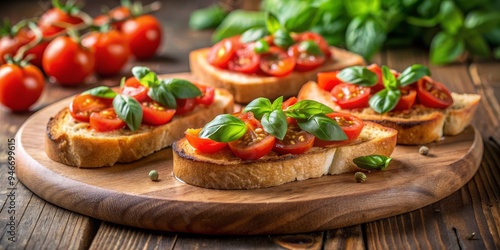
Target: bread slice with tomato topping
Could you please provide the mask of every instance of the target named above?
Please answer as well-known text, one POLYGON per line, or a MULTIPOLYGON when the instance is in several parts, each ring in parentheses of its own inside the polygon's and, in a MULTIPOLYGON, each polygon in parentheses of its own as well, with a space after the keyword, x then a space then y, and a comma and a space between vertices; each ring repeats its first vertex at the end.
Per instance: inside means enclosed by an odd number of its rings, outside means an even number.
POLYGON ((329 47, 325 40, 317 34, 310 32, 293 35, 294 44, 285 49, 274 44, 271 36, 265 37, 259 41, 265 43, 270 48, 262 52, 255 52, 256 42, 248 42, 243 44, 237 40, 239 36, 226 39, 210 48, 203 48, 192 51, 189 56, 190 62, 190 69, 193 75, 202 81, 216 87, 228 89, 235 97, 235 102, 242 103, 248 103, 258 97, 263 97, 274 99, 280 96, 290 97, 295 96, 305 82, 316 79, 317 72, 338 70, 349 66, 364 65, 365 61, 360 55, 335 47, 329 47), (299 47, 300 43, 304 41, 304 46, 299 47), (307 48, 314 52, 307 52, 307 48), (311 46, 306 46, 311 43, 315 43, 311 46), (315 50, 309 48, 320 48, 315 50))

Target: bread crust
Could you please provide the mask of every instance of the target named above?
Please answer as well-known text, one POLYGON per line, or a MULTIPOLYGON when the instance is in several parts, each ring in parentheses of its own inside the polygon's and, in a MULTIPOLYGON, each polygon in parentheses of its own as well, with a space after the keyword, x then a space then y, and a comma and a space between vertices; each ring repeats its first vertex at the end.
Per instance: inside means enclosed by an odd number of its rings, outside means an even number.
POLYGON ((331 93, 322 89, 314 82, 310 81, 303 86, 297 95, 299 100, 309 99, 318 101, 338 111, 351 113, 366 121, 370 121, 378 123, 384 126, 393 128, 398 131, 398 144, 411 145, 416 145, 425 144, 441 140, 443 136, 460 134, 470 123, 480 100, 480 95, 474 94, 465 94, 451 93, 454 100, 453 105, 446 109, 435 109, 426 107, 422 105, 414 105, 411 110, 392 112, 385 114, 378 114, 370 108, 366 108, 361 110, 343 110, 333 101, 331 93))
POLYGON ((173 171, 176 178, 189 184, 206 188, 219 189, 253 189, 271 187, 294 181, 298 181, 320 177, 327 174, 338 174, 360 170, 351 160, 356 157, 373 154, 379 154, 387 156, 391 155, 396 145, 397 131, 393 129, 384 127, 367 121, 357 141, 350 145, 337 148, 322 148, 314 147, 304 154, 296 155, 287 154, 280 156, 272 153, 258 160, 252 161, 245 161, 238 158, 231 153, 229 148, 214 154, 203 154, 192 147, 185 138, 175 142, 172 147, 173 151, 173 171))
POLYGON ((250 75, 226 70, 215 67, 209 64, 207 60, 207 55, 211 48, 203 48, 190 52, 190 69, 193 75, 201 81, 214 86, 227 89, 234 95, 235 102, 240 103, 247 103, 259 97, 265 97, 271 99, 275 99, 281 96, 288 97, 296 95, 304 83, 315 79, 318 72, 339 70, 346 67, 358 65, 365 65, 365 61, 361 56, 339 48, 331 47, 332 57, 327 60, 325 64, 316 69, 305 72, 293 72, 289 75, 284 77, 277 77, 265 76, 254 74, 250 75))
POLYGON ((176 140, 182 137, 186 128, 201 127, 220 113, 232 113, 234 101, 231 94, 227 91, 222 89, 217 89, 214 103, 207 107, 199 107, 191 113, 181 116, 175 116, 168 124, 157 126, 142 125, 137 131, 133 132, 126 128, 109 132, 96 132, 88 129, 88 124, 75 121, 71 116, 68 108, 63 109, 49 119, 46 130, 45 145, 46 154, 53 160, 71 166, 90 168, 109 166, 119 162, 124 163, 134 161, 142 158, 171 145, 176 140))

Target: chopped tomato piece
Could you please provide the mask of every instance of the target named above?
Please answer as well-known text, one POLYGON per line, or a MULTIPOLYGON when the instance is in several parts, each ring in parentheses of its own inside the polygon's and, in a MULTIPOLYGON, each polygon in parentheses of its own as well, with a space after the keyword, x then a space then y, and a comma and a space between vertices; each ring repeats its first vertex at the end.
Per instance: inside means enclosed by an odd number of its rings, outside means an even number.
POLYGON ((283 140, 276 139, 273 151, 279 154, 301 154, 307 152, 313 146, 315 138, 313 135, 301 129, 297 126, 289 125, 285 136, 283 140))
POLYGON ((337 85, 343 82, 337 78, 337 73, 338 75, 339 71, 334 71, 332 72, 321 72, 317 74, 318 86, 322 89, 327 90, 325 91, 330 91, 337 85))
POLYGON ((218 152, 227 146, 227 143, 222 142, 218 142, 207 138, 200 138, 199 135, 201 129, 187 129, 185 132, 185 136, 190 145, 197 149, 198 150, 203 153, 207 153, 209 154, 218 152))
POLYGON ((364 126, 364 122, 359 118, 353 115, 344 113, 334 112, 336 113, 331 113, 327 115, 329 117, 335 120, 347 136, 347 140, 337 141, 326 141, 316 138, 314 145, 320 147, 337 147, 350 144, 356 140, 359 136, 364 126))
POLYGON ((377 84, 371 87, 372 91, 370 92, 375 93, 385 88, 383 83, 382 72, 382 71, 378 64, 371 64, 366 67, 366 68, 371 71, 375 73, 378 77, 378 81, 377 84))
POLYGON ((113 98, 104 98, 93 96, 89 94, 80 94, 73 99, 69 106, 70 113, 74 119, 85 122, 89 122, 90 116, 92 112, 98 112, 108 108, 112 106, 113 98))
POLYGON ((298 102, 298 99, 295 97, 290 97, 290 98, 283 102, 282 105, 282 110, 286 110, 288 107, 292 106, 298 102))
POLYGON ((196 104, 207 105, 208 105, 212 104, 215 98, 215 88, 210 86, 206 86, 197 84, 196 85, 200 90, 202 92, 202 96, 198 96, 195 100, 196 104))
POLYGON ((177 108, 176 109, 176 114, 181 115, 188 113, 194 110, 194 109, 196 105, 196 98, 187 98, 185 99, 176 99, 177 108))
POLYGON ((278 77, 285 76, 292 73, 296 63, 294 58, 289 56, 287 53, 278 47, 272 46, 267 53, 261 55, 260 68, 263 72, 269 75, 278 77))
POLYGON ((342 83, 337 85, 333 88, 331 92, 334 100, 342 109, 352 109, 363 108, 368 107, 368 103, 370 95, 370 88, 352 84, 342 83))
POLYGON ((290 46, 288 50, 288 54, 292 57, 294 57, 296 62, 295 66, 295 70, 300 72, 309 71, 319 67, 320 66, 324 63, 326 58, 323 54, 315 55, 307 52, 300 49, 300 43, 297 43, 291 46, 290 46))
POLYGON ((235 52, 235 56, 230 59, 228 63, 228 69, 234 71, 247 74, 251 74, 256 72, 259 68, 260 56, 256 53, 255 53, 251 47, 247 47, 239 49, 235 52))
POLYGON ((120 91, 121 91, 122 94, 130 96, 134 98, 139 102, 148 101, 151 99, 147 94, 149 88, 141 84, 138 79, 134 77, 129 77, 125 82, 120 91))
POLYGON ((401 96, 399 101, 395 108, 392 110, 395 111, 407 110, 410 109, 414 104, 416 99, 417 93, 417 92, 414 88, 406 87, 405 87, 400 89, 401 93, 401 96))
POLYGON ((143 123, 149 124, 152 125, 160 125, 168 123, 172 118, 176 112, 176 110, 174 109, 169 109, 164 107, 158 103, 154 101, 150 101, 146 102, 141 102, 141 106, 143 113, 143 123))
POLYGON ((434 81, 429 77, 424 77, 417 82, 417 97, 420 103, 427 107, 444 109, 452 105, 453 101, 452 97, 449 90, 442 84, 438 82, 434 81))
POLYGON ((237 45, 236 40, 233 36, 233 38, 227 38, 220 41, 213 46, 212 47, 209 52, 208 57, 208 62, 213 65, 220 68, 227 68, 228 64, 231 59, 235 54, 236 49, 237 45))
POLYGON ((328 42, 325 39, 325 38, 318 34, 313 32, 302 32, 304 33, 300 34, 299 41, 303 41, 312 40, 316 42, 319 46, 326 58, 328 58, 332 56, 331 50, 330 50, 328 42))
POLYGON ((249 112, 239 114, 239 118, 243 120, 247 126, 247 130, 246 134, 239 139, 228 143, 230 149, 233 153, 235 155, 241 159, 246 160, 255 160, 261 158, 271 152, 274 146, 275 141, 275 137, 265 132, 258 120, 254 118, 253 113, 249 112))
POLYGON ((126 123, 118 117, 114 110, 114 108, 108 108, 99 112, 95 112, 91 113, 89 121, 90 125, 90 128, 96 131, 103 132, 111 131, 116 130, 122 128, 126 126, 126 123))

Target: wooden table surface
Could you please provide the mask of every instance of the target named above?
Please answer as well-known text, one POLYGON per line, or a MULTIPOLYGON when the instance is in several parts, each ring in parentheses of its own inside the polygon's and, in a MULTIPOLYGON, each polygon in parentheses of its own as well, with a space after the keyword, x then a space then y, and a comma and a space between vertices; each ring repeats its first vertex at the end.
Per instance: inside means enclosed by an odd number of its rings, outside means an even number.
MULTIPOLYGON (((427 249, 499 249, 500 243, 500 61, 481 61, 477 60, 445 66, 429 65, 427 51, 420 48, 383 50, 371 61, 400 70, 413 63, 420 63, 429 66, 435 79, 447 83, 450 89, 457 92, 478 93, 483 97, 472 124, 480 131, 484 145, 484 155, 478 172, 464 187, 439 202, 411 212, 359 225, 334 230, 286 235, 235 236, 212 236, 183 234, 146 230, 114 224, 88 217, 54 206, 35 195, 16 179, 10 184, 7 159, 8 144, 24 121, 31 116, 33 112, 13 114, 0 107, 0 217, 0 249, 214 249, 251 249, 255 248, 270 249, 427 249), (12 215, 15 215, 15 230, 9 231, 12 215), (9 240, 14 232, 16 243, 9 240)), ((164 28, 164 43, 157 57, 147 61, 130 61, 120 76, 108 78, 94 78, 87 84, 73 88, 62 88, 47 81, 45 92, 37 105, 38 109, 91 87, 104 84, 111 86, 118 85, 119 78, 124 75, 128 76, 132 66, 145 65, 160 73, 185 72, 189 70, 187 54, 190 50, 210 45, 210 31, 193 31, 188 28, 187 23, 192 10, 209 5, 215 1, 163 1, 161 9, 154 13, 161 21, 164 28)), ((0 6, 0 16, 7 17, 14 21, 39 15, 50 6, 49 1, 1 1, 0 6)), ((119 1, 103 0, 99 1, 86 1, 84 11, 93 16, 98 15, 102 5, 114 7, 119 1)))

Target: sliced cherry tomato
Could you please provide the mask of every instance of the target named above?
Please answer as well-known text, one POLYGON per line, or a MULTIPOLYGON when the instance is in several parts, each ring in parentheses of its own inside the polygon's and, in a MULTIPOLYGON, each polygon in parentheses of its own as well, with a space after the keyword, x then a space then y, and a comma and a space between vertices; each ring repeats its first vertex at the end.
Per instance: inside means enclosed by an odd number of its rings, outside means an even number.
POLYGON ((160 125, 168 123, 172 118, 176 112, 176 110, 174 109, 169 109, 164 107, 158 103, 154 101, 150 101, 148 102, 142 102, 141 105, 143 112, 143 123, 149 124, 152 125, 160 125))
POLYGON ((289 125, 286 134, 283 140, 276 139, 273 151, 279 154, 301 154, 307 152, 313 146, 315 138, 313 135, 301 129, 297 126, 289 125))
POLYGON ((119 73, 128 60, 130 55, 128 43, 124 34, 117 30, 110 30, 106 32, 92 32, 85 35, 82 40, 82 44, 86 47, 91 48, 93 51, 95 59, 95 71, 97 74, 107 76, 119 73))
POLYGON ((368 103, 370 95, 370 88, 356 85, 354 84, 342 83, 337 85, 333 88, 331 92, 334 100, 342 109, 352 109, 363 108, 368 107, 368 103))
POLYGON ((453 99, 451 95, 449 90, 442 84, 438 82, 434 81, 429 77, 424 77, 417 82, 417 97, 420 103, 427 107, 438 108, 443 109, 448 107, 453 104, 453 99))
POLYGON ((142 15, 125 21, 121 27, 121 31, 125 34, 129 43, 129 47, 131 52, 137 59, 142 60, 148 59, 152 57, 156 52, 161 44, 163 32, 162 27, 160 23, 157 18, 151 15, 142 15))
POLYGON ((210 86, 206 86, 197 84, 196 85, 200 90, 202 92, 202 96, 196 97, 195 102, 197 103, 195 104, 208 105, 212 104, 215 98, 215 88, 210 86))
POLYGON ((228 69, 234 71, 247 74, 251 74, 256 72, 259 68, 260 56, 256 53, 255 53, 251 47, 247 47, 236 50, 235 55, 229 60, 228 65, 228 69))
POLYGON ((378 77, 378 81, 376 85, 371 87, 372 90, 371 93, 375 93, 385 88, 383 83, 382 76, 382 71, 378 64, 371 64, 367 66, 367 69, 375 73, 378 77))
POLYGON ((151 100, 147 94, 149 88, 141 84, 137 78, 133 77, 129 77, 125 82, 121 89, 122 94, 130 96, 134 98, 139 102, 147 101, 151 100))
POLYGON ((237 47, 238 47, 234 38, 225 38, 212 46, 208 54, 208 62, 212 65, 221 68, 227 68, 230 60, 232 59, 236 52, 237 47))
POLYGON ((222 142, 218 142, 207 138, 200 138, 199 135, 201 129, 187 129, 185 132, 185 136, 190 145, 192 146, 201 152, 209 154, 218 152, 220 151, 227 146, 227 143, 222 142))
POLYGON ((330 91, 337 85, 343 82, 337 78, 337 73, 338 75, 339 71, 334 71, 332 72, 320 72, 317 74, 318 86, 322 89, 327 90, 325 91, 330 91))
POLYGON ((111 98, 103 98, 94 96, 87 94, 80 94, 75 97, 69 106, 70 113, 74 119, 85 122, 89 122, 90 115, 94 112, 98 112, 111 107, 113 99, 111 98))
POLYGON ((406 87, 405 87, 400 89, 401 95, 399 102, 393 110, 394 111, 408 110, 409 109, 414 105, 416 99, 417 93, 417 92, 414 88, 406 87))
POLYGON ((39 99, 44 89, 45 83, 43 73, 36 67, 29 64, 23 67, 13 64, 4 64, 0 66, 0 103, 9 109, 15 112, 26 111, 39 99))
POLYGON ((353 115, 344 113, 334 112, 336 113, 331 113, 326 115, 335 120, 347 136, 347 140, 337 141, 326 141, 316 138, 315 141, 314 146, 323 147, 337 147, 350 144, 356 140, 359 136, 364 126, 364 122, 359 118, 353 115))
POLYGON ((91 50, 83 46, 69 36, 60 36, 51 41, 43 54, 43 58, 42 62, 45 73, 55 79, 58 84, 71 86, 81 84, 87 76, 88 77, 93 71, 95 62, 94 56, 91 50))
POLYGON ((184 99, 176 99, 177 108, 176 109, 176 114, 181 115, 191 112, 195 108, 196 104, 196 98, 188 98, 184 99))
POLYGON ((90 128, 96 131, 103 132, 111 131, 116 130, 122 128, 126 126, 125 122, 119 118, 115 112, 114 108, 108 108, 98 112, 94 112, 90 114, 90 118, 89 122, 90 124, 90 128))
POLYGON ((308 53, 307 51, 302 51, 300 48, 300 43, 297 43, 289 47, 288 51, 288 55, 295 58, 296 64, 294 69, 300 72, 309 71, 319 67, 320 66, 325 62, 325 55, 323 54, 316 55, 308 53))
POLYGON ((263 72, 269 75, 278 77, 285 76, 291 73, 294 68, 296 63, 294 58, 289 56, 287 53, 278 47, 272 46, 267 53, 261 55, 260 68, 263 72))
POLYGON ((330 58, 332 55, 328 42, 326 41, 324 37, 323 37, 317 33, 311 32, 304 32, 299 35, 299 41, 303 41, 312 40, 317 43, 322 51, 326 58, 330 58))

